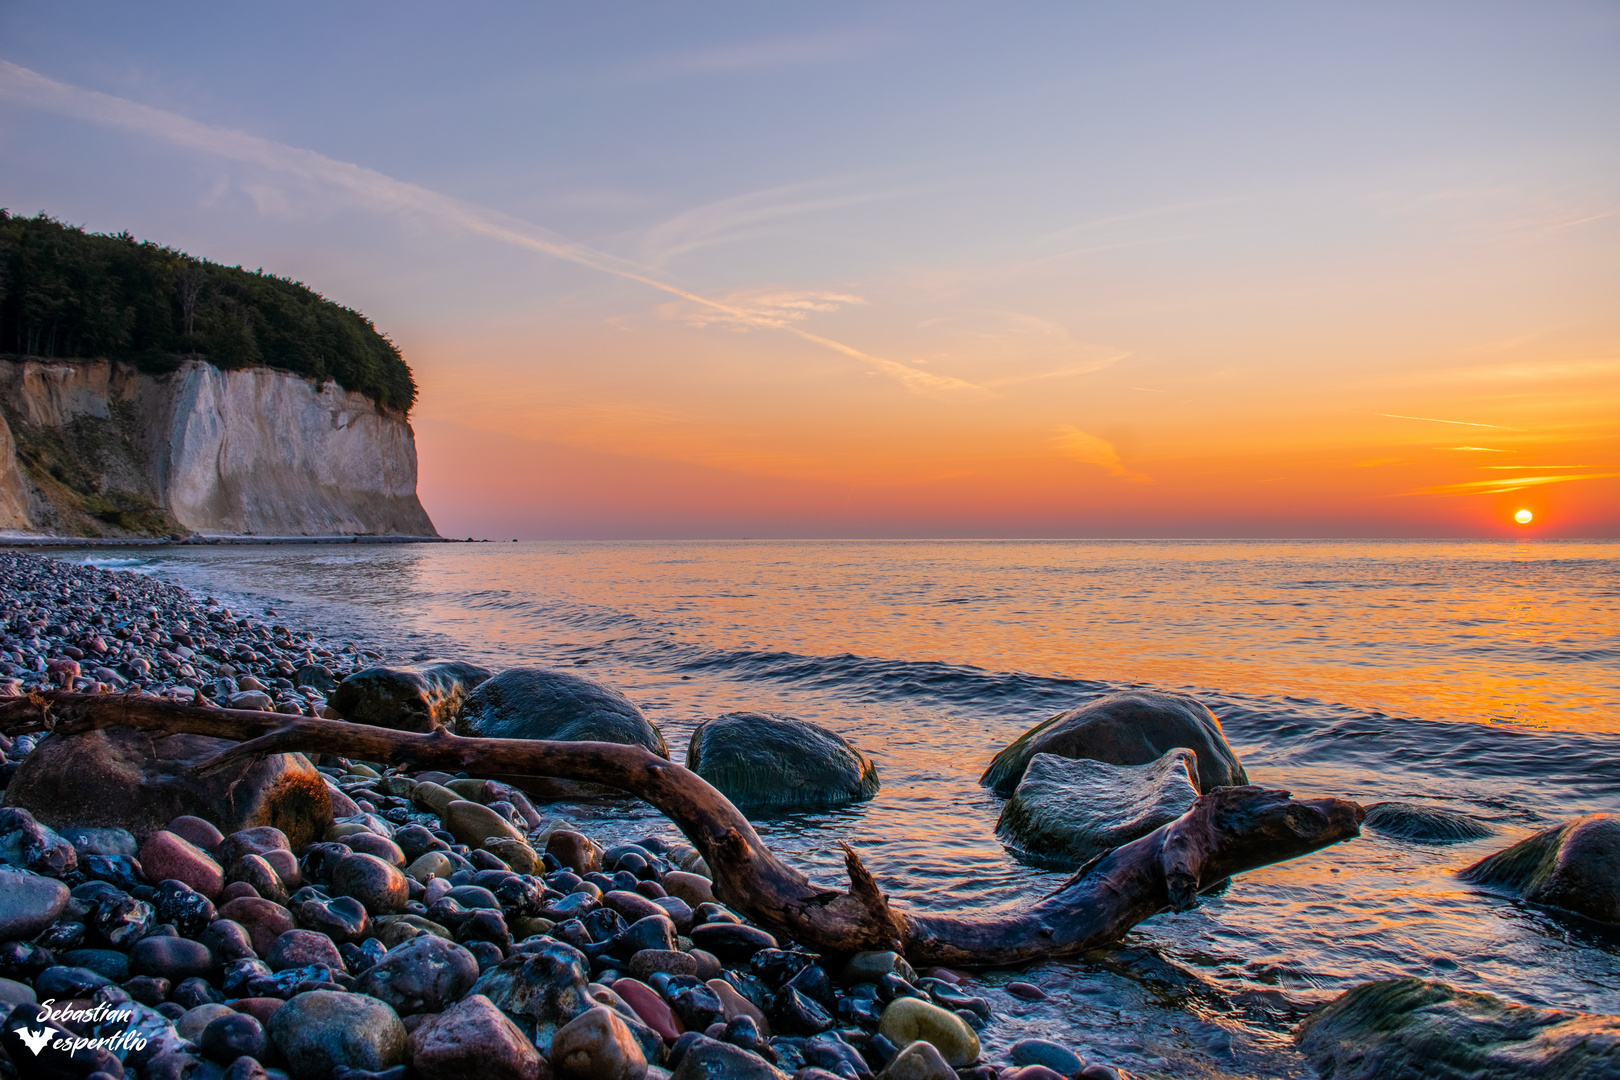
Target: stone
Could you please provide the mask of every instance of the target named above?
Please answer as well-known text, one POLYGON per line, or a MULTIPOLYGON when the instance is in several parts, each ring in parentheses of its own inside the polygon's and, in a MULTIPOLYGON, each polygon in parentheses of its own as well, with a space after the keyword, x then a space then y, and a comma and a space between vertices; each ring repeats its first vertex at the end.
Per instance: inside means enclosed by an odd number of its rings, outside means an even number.
POLYGON ((189 815, 182 815, 167 824, 167 830, 211 854, 217 850, 224 837, 220 830, 210 822, 202 818, 189 815))
POLYGON ((345 837, 343 841, 353 852, 371 855, 402 869, 407 865, 404 853, 393 841, 369 832, 358 832, 345 837))
POLYGON ((222 963, 240 959, 257 957, 257 952, 253 947, 251 935, 244 926, 230 918, 222 916, 213 920, 197 938, 208 947, 222 963))
POLYGON ((921 999, 912 997, 897 997, 886 1006, 879 1021, 878 1032, 897 1046, 905 1046, 919 1039, 931 1043, 953 1068, 965 1068, 979 1058, 980 1048, 977 1034, 960 1016, 921 999))
POLYGON ((787 1074, 776 1068, 754 1053, 698 1034, 687 1047, 678 1064, 672 1072, 669 1080, 788 1080, 787 1074))
POLYGON ((177 983, 192 977, 206 977, 214 966, 215 958, 207 946, 197 941, 176 937, 150 936, 135 942, 129 953, 131 970, 136 974, 158 977, 177 983))
POLYGON ((130 976, 131 959, 128 954, 116 950, 88 948, 78 948, 57 953, 58 963, 66 966, 87 968, 116 983, 124 983, 130 976))
POLYGON ((629 973, 635 978, 645 980, 655 974, 694 976, 699 973, 699 962, 688 953, 674 950, 644 950, 633 954, 629 959, 629 973))
POLYGON ((335 972, 344 971, 346 966, 337 947, 328 936, 312 930, 296 929, 284 932, 275 940, 265 959, 273 971, 277 972, 314 965, 324 966, 335 972))
POLYGON ((602 903, 604 907, 616 912, 629 922, 633 923, 638 920, 652 916, 667 917, 667 913, 651 899, 642 896, 636 893, 619 890, 609 890, 602 895, 602 903))
POLYGON ((720 922, 711 922, 693 927, 689 936, 694 946, 714 954, 725 964, 732 965, 745 962, 762 949, 773 949, 777 947, 776 939, 764 930, 736 923, 720 922))
POLYGON ((509 866, 516 873, 537 875, 544 872, 543 861, 526 840, 521 840, 499 836, 493 836, 486 838, 482 849, 494 855, 509 866))
POLYGON ((259 824, 280 828, 296 848, 319 838, 332 820, 330 795, 320 773, 301 754, 272 754, 200 775, 197 766, 237 745, 231 741, 190 735, 167 735, 119 726, 73 735, 55 735, 41 741, 23 761, 6 790, 6 805, 23 807, 50 827, 90 826, 124 828, 137 837, 147 837, 183 814, 223 823, 230 832, 259 824))
POLYGON ((205 1056, 220 1064, 229 1064, 240 1057, 262 1058, 270 1042, 263 1026, 254 1016, 232 1011, 230 1016, 221 1016, 209 1022, 196 1041, 199 1048, 205 1056))
POLYGON ((589 838, 575 831, 558 829, 552 832, 547 840, 546 853, 556 859, 566 869, 582 874, 597 872, 601 868, 602 849, 589 838))
POLYGON ((729 983, 720 978, 712 978, 705 983, 719 999, 723 1018, 729 1023, 740 1016, 745 1016, 753 1020, 762 1034, 768 1037, 771 1033, 771 1028, 763 1010, 748 1000, 729 983))
POLYGON ((1179 746, 1195 751, 1200 794, 1217 787, 1247 784, 1247 774, 1225 738, 1218 720, 1202 703, 1191 697, 1147 691, 1129 691, 1110 695, 1082 707, 1057 714, 1029 730, 997 754, 979 782, 1003 796, 1012 795, 1032 758, 1041 752, 1064 758, 1086 758, 1124 766, 1147 765, 1179 746))
POLYGON ((443 814, 444 827, 460 842, 474 848, 482 848, 488 838, 496 837, 524 842, 524 837, 517 827, 486 806, 476 803, 458 799, 449 803, 443 814))
POLYGON ((662 884, 669 895, 680 899, 693 907, 706 903, 715 903, 712 884, 708 878, 682 871, 672 871, 663 875, 662 884))
POLYGON ((1536 834, 1459 872, 1461 880, 1480 887, 1508 893, 1531 903, 1567 910, 1602 923, 1620 923, 1620 817, 1609 814, 1594 814, 1574 819, 1536 834))
POLYGON ((294 910, 299 923, 304 927, 330 937, 337 945, 358 944, 372 935, 373 927, 368 912, 360 901, 351 897, 339 897, 327 900, 313 897, 297 904, 294 910))
POLYGON ((491 677, 491 672, 476 665, 453 661, 435 661, 416 668, 371 667, 354 673, 343 680, 329 696, 328 703, 344 720, 397 730, 424 733, 442 726, 451 726, 469 692, 491 677))
POLYGON ((1090 759, 1066 758, 1044 753, 1034 755, 1016 789, 1003 808, 996 829, 997 837, 1014 849, 1043 864, 1073 869, 1106 850, 1131 842, 1182 816, 1199 797, 1194 778, 1198 761, 1193 751, 1176 747, 1151 764, 1136 766, 1118 766, 1090 759))
MULTIPOLYGON (((661 757, 669 757, 663 735, 626 696, 606 686, 572 672, 536 667, 507 669, 482 683, 467 696, 455 725, 455 733, 468 736, 563 741, 601 741, 642 746, 661 757)), ((513 785, 547 798, 616 793, 616 789, 571 781, 540 778, 504 778, 513 785)))
POLYGON ((437 851, 430 851, 423 854, 407 866, 405 871, 407 876, 425 884, 431 879, 438 878, 448 879, 455 871, 455 865, 446 853, 437 851))
POLYGON ((1011 996, 1028 1001, 1037 1001, 1046 999, 1049 995, 1040 987, 1024 981, 1015 981, 1006 984, 1005 989, 1011 996))
POLYGON ((27 810, 14 806, 0 807, 0 862, 47 876, 60 877, 76 869, 78 864, 78 853, 70 842, 50 828, 37 821, 27 810))
POLYGON ((216 1019, 236 1015, 235 1010, 221 1003, 206 1003, 187 1010, 175 1023, 176 1032, 183 1038, 196 1043, 208 1025, 216 1019))
POLYGON ((626 928, 612 940, 612 953, 622 959, 627 960, 642 951, 677 951, 675 926, 667 917, 661 913, 639 920, 626 928))
POLYGON ((1009 1056, 1015 1065, 1039 1065, 1044 1066, 1064 1076, 1073 1075, 1085 1067, 1086 1063, 1081 1057, 1062 1045, 1048 1040, 1036 1038, 1027 1038, 1016 1041, 1009 1049, 1009 1056))
POLYGON ((58 880, 11 867, 0 866, 0 941, 14 941, 31 938, 53 924, 67 905, 70 895, 68 887, 58 880))
POLYGON ((162 880, 155 890, 152 903, 159 922, 173 925, 181 936, 195 938, 206 929, 216 916, 215 907, 207 897, 179 881, 171 878, 162 880))
POLYGON ((1487 994, 1464 991, 1414 977, 1359 985, 1310 1014, 1295 1034, 1301 1051, 1321 1075, 1343 1080, 1400 1080, 1421 1075, 1425 1080, 1544 1080, 1592 1080, 1620 1075, 1620 1018, 1514 1005, 1487 994))
POLYGON ((685 765, 724 794, 734 805, 744 810, 793 810, 844 805, 872 798, 881 787, 875 765, 843 737, 810 722, 776 714, 737 711, 701 723, 692 731, 685 765))
POLYGON ((59 834, 72 845, 80 857, 92 855, 137 857, 139 846, 134 836, 128 830, 120 828, 99 828, 74 826, 59 830, 59 834))
POLYGON ((272 869, 284 888, 289 889, 297 889, 302 883, 301 871, 297 857, 289 850, 270 850, 257 855, 272 869))
POLYGON ((854 954, 843 968, 840 980, 846 986, 862 982, 880 982, 885 975, 893 973, 910 982, 915 982, 919 976, 906 960, 894 951, 868 951, 854 954))
POLYGON ((944 1058, 936 1047, 925 1041, 915 1041, 902 1047, 881 1074, 883 1080, 957 1080, 957 1073, 944 1058))
POLYGON ((287 1062, 288 1072, 297 1080, 325 1080, 341 1067, 379 1072, 404 1063, 406 1055, 406 1031, 397 1014, 385 1003, 367 995, 314 989, 294 996, 276 1012, 269 1025, 269 1035, 287 1062))
POLYGON ((359 974, 355 989, 386 1002, 401 1016, 439 1012, 465 996, 479 978, 479 966, 472 954, 461 945, 430 934, 422 934, 389 950, 382 960, 359 974))
POLYGON ((1499 830, 1464 813, 1439 807, 1405 802, 1382 802, 1368 805, 1363 827, 1379 834, 1422 844, 1451 844, 1480 839, 1496 834, 1499 830))
POLYGON ((454 940, 449 929, 426 918, 410 914, 386 916, 374 920, 374 931, 379 939, 389 950, 418 936, 427 935, 435 936, 445 940, 454 940))
POLYGON ((260 956, 268 955, 278 937, 287 931, 295 928, 295 920, 287 909, 268 900, 252 897, 243 897, 228 901, 219 910, 219 917, 239 923, 247 932, 255 952, 260 956))
POLYGON ((237 858, 226 871, 227 886, 239 883, 245 883, 252 886, 256 894, 266 899, 285 905, 288 897, 287 891, 279 876, 262 856, 249 854, 237 858))
POLYGON ((409 1060, 417 1074, 437 1080, 542 1080, 550 1074, 544 1059, 518 1028, 484 995, 472 994, 416 1027, 408 1041, 409 1060))
POLYGON ((395 914, 403 911, 410 898, 407 879, 400 869, 374 856, 356 853, 339 859, 332 873, 331 891, 336 896, 349 896, 360 902, 373 917, 395 914))
POLYGON ((623 977, 614 981, 612 989, 643 1021, 666 1041, 672 1042, 684 1032, 684 1027, 660 995, 648 985, 634 977, 623 977))
POLYGON ((560 942, 555 942, 530 951, 515 953, 479 977, 471 992, 484 995, 519 1026, 541 1052, 549 1054, 552 1038, 560 1027, 596 1004, 590 997, 588 989, 589 962, 577 949, 560 942))
POLYGON ((612 1008, 596 1005, 559 1028, 552 1040, 549 1056, 553 1074, 563 1080, 641 1080, 646 1076, 648 1064, 639 1044, 622 1018, 612 1008))
POLYGON ((231 709, 266 712, 274 711, 275 701, 270 695, 261 691, 249 690, 241 690, 228 696, 225 704, 231 709))
POLYGON ((270 852, 291 850, 289 838, 283 831, 273 826, 254 826, 236 830, 223 838, 217 847, 215 855, 221 865, 228 866, 238 859, 250 855, 264 855, 270 852))

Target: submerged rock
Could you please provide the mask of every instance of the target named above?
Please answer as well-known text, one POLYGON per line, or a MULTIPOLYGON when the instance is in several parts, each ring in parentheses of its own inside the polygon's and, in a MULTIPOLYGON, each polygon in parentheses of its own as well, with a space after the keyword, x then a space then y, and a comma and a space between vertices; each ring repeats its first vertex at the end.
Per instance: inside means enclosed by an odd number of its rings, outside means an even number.
POLYGON ((372 667, 356 672, 342 681, 329 699, 329 705, 348 721, 404 731, 427 732, 439 726, 450 726, 468 694, 477 686, 491 677, 490 670, 469 663, 454 661, 437 661, 415 668, 372 667))
POLYGON ((1534 835, 1459 872, 1461 880, 1486 888, 1508 892, 1530 902, 1565 909, 1604 923, 1620 923, 1620 816, 1596 814, 1578 818, 1534 835))
POLYGON ((794 809, 842 805, 874 797, 880 786, 876 768, 870 760, 843 737, 810 722, 773 714, 737 711, 702 723, 692 732, 685 764, 741 809, 794 809))
POLYGON ((1497 829, 1460 812, 1422 804, 1392 801, 1369 805, 1363 825, 1367 830, 1417 843, 1432 844, 1459 843, 1495 835, 1497 829))
POLYGON ((1197 799, 1195 754, 1186 748, 1176 748, 1149 765, 1119 766, 1088 759, 1067 759, 1040 752, 1034 756, 997 822, 996 834, 1004 842, 1040 860, 1075 867, 1105 851, 1142 837, 1184 814, 1197 799))
POLYGON ((1360 985, 1319 1009, 1301 1025, 1296 1038, 1302 1051, 1321 1075, 1337 1080, 1477 1080, 1488 1077, 1492 1080, 1606 1080, 1620 1074, 1620 1018, 1525 1007, 1508 1003, 1491 995, 1458 990, 1447 985, 1413 978, 1360 985))
POLYGON ((1202 703, 1191 697, 1145 691, 1131 691, 1110 695, 1082 707, 1058 714, 1030 729, 996 755, 979 782, 1001 795, 1012 795, 1034 755, 1044 753, 1066 758, 1086 758, 1124 766, 1147 765, 1180 746, 1196 753, 1197 772, 1192 776, 1201 794, 1216 787, 1248 784, 1246 771, 1225 738, 1218 720, 1202 703))
POLYGON ((222 824, 228 833, 252 826, 274 826, 284 832, 294 849, 319 838, 333 821, 330 795, 321 775, 302 754, 276 754, 199 775, 196 767, 237 744, 230 741, 191 735, 170 735, 116 727, 73 735, 52 735, 42 740, 24 760, 6 790, 6 805, 22 807, 51 827, 119 827, 143 839, 181 815, 195 815, 222 824))

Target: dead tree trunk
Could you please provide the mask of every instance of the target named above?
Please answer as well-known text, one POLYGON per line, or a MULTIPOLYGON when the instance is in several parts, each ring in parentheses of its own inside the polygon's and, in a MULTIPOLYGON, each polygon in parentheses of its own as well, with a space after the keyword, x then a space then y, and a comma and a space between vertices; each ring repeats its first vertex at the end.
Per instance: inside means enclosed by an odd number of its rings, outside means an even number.
POLYGON ((217 737, 240 742, 202 768, 277 752, 325 753, 422 769, 542 776, 609 785, 651 803, 681 829, 711 867, 716 896, 761 925, 819 951, 834 952, 894 948, 916 964, 992 965, 1017 963, 1072 954, 1117 940, 1134 925, 1162 911, 1191 908, 1199 892, 1244 871, 1302 855, 1359 834, 1363 808, 1341 799, 1290 800, 1288 792, 1251 787, 1219 788, 1201 797, 1184 816, 1146 836, 1099 856, 1056 892, 1021 911, 991 915, 917 915, 889 902, 848 844, 844 846, 850 891, 820 887, 773 855, 744 816, 721 794, 695 774, 638 746, 590 742, 558 742, 457 737, 443 730, 422 734, 280 714, 177 705, 149 697, 58 693, 17 698, 0 706, 0 727, 13 735, 36 729, 68 734, 115 726, 217 737))

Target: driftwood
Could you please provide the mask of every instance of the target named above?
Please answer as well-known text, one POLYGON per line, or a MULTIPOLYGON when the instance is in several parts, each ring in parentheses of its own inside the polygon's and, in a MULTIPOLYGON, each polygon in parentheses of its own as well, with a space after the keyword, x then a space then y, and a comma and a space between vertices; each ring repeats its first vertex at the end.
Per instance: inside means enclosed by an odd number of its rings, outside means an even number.
POLYGON ((427 735, 290 715, 178 705, 150 697, 53 693, 0 703, 0 729, 15 734, 46 729, 66 734, 116 726, 217 737, 240 742, 202 768, 281 752, 325 753, 422 769, 544 776, 609 785, 651 803, 680 828, 709 864, 717 897, 764 927, 824 953, 893 948, 917 964, 993 965, 1017 963, 1078 953, 1120 939, 1134 925, 1162 911, 1191 909, 1199 894, 1246 870, 1296 857, 1357 835, 1364 809, 1343 799, 1291 800, 1288 792, 1251 786, 1214 789, 1176 821, 1093 860, 1056 892, 1020 910, 973 915, 912 913, 889 901, 849 845, 843 845, 850 882, 847 892, 820 886, 774 857, 748 821, 723 795, 695 774, 638 746, 590 742, 557 742, 458 737, 440 729, 427 735))

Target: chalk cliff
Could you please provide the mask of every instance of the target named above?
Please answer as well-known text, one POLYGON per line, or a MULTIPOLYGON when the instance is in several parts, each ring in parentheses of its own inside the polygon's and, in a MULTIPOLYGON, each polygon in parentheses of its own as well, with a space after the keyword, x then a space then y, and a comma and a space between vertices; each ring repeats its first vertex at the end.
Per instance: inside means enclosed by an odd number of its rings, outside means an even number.
POLYGON ((224 371, 198 359, 185 360, 173 373, 151 374, 114 360, 0 360, 0 529, 71 535, 133 536, 178 532, 211 535, 437 535, 417 496, 414 436, 406 416, 328 381, 320 386, 305 377, 264 367, 224 371))

